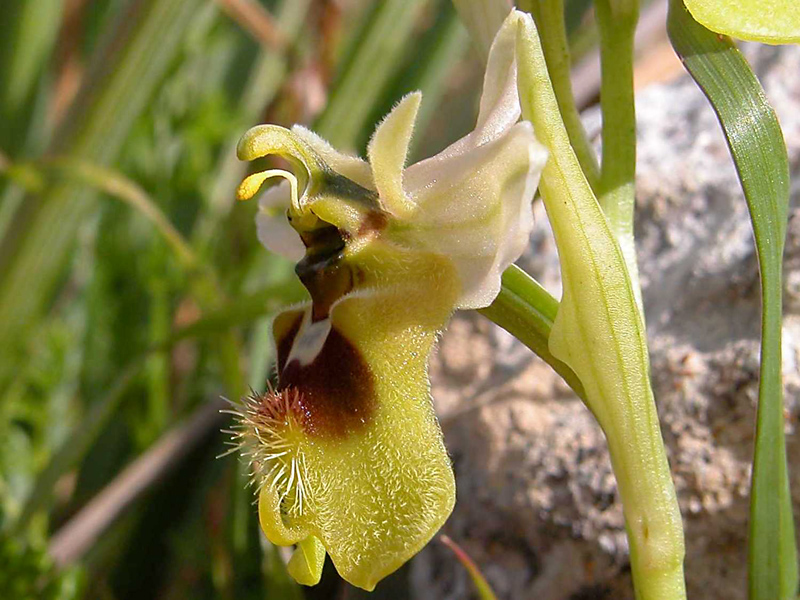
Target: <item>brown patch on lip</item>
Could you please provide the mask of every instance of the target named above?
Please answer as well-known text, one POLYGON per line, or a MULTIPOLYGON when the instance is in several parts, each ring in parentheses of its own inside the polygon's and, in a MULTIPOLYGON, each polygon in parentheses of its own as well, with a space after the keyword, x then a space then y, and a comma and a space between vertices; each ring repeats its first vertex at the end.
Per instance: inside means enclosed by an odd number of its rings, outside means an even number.
POLYGON ((332 328, 318 356, 309 365, 302 365, 295 359, 280 369, 278 391, 294 389, 298 394, 298 406, 305 416, 304 422, 307 433, 321 436, 344 437, 366 426, 373 417, 377 407, 374 378, 372 373, 358 349, 336 329, 332 328))

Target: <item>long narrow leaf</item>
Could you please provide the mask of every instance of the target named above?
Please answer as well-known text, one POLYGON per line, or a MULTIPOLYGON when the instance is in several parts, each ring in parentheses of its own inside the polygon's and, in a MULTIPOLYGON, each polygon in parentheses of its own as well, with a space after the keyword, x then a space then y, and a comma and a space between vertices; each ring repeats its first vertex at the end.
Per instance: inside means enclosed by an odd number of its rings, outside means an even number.
POLYGON ((793 519, 785 450, 781 361, 782 287, 782 259, 787 220, 789 192, 789 173, 786 149, 778 121, 749 65, 730 39, 712 32, 694 21, 680 0, 671 0, 668 24, 670 38, 684 65, 711 102, 725 133, 747 201, 755 236, 761 278, 762 300, 762 338, 761 371, 751 498, 749 564, 749 587, 751 600, 776 600, 796 597, 798 581, 793 519))
POLYGON ((28 137, 27 131, 35 106, 34 98, 37 86, 48 63, 48 56, 55 42, 62 10, 62 0, 4 0, 1 11, 0 24, 0 149, 15 158, 28 137))

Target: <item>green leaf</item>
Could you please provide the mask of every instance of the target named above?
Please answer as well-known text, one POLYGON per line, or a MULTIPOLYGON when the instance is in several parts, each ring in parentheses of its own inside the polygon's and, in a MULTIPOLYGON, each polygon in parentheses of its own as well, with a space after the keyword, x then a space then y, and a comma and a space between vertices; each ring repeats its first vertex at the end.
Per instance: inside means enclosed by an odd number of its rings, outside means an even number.
POLYGON ((725 34, 745 40, 773 43, 800 43, 800 8, 796 0, 686 0, 686 6, 695 20, 714 32, 725 34))
MULTIPOLYGON (((125 5, 114 26, 107 34, 83 88, 50 149, 51 153, 72 155, 103 166, 115 159, 136 118, 146 109, 148 101, 177 55, 183 35, 203 0, 131 0, 125 5)), ((96 197, 79 184, 67 182, 53 186, 47 193, 29 196, 16 215, 7 235, 0 242, 0 380, 13 371, 17 352, 24 341, 29 327, 41 313, 55 288, 72 249, 79 227, 96 208, 96 197)))
POLYGON ((761 372, 751 498, 749 563, 750 599, 755 600, 796 598, 798 580, 792 509, 788 478, 784 431, 781 344, 782 307, 782 260, 787 220, 789 193, 789 175, 787 154, 779 123, 750 67, 730 39, 721 37, 696 22, 678 0, 670 0, 668 30, 673 46, 689 72, 707 96, 717 114, 727 139, 747 201, 755 236, 761 278, 762 300, 762 337, 761 372))
POLYGON ((538 138, 551 153, 539 187, 557 243, 564 291, 549 339, 549 351, 572 368, 584 386, 586 402, 606 435, 626 521, 633 578, 638 600, 678 600, 686 597, 683 575, 684 542, 680 514, 662 439, 650 383, 649 360, 643 319, 637 304, 622 252, 579 163, 565 128, 549 76, 536 26, 528 15, 516 14, 518 33, 517 41, 519 88, 523 117, 532 121, 538 138))

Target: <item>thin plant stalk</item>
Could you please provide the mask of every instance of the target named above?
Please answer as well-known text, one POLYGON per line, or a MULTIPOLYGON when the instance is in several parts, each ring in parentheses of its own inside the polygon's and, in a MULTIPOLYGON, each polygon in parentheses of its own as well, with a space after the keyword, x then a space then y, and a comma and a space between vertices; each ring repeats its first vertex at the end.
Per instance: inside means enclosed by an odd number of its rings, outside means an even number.
POLYGON ((634 39, 639 11, 638 0, 597 0, 595 4, 596 16, 600 35, 602 135, 602 163, 599 183, 595 190, 600 204, 612 230, 617 238, 626 263, 640 310, 642 306, 633 230, 635 198, 636 130, 633 79, 634 39))
POLYGON ((522 0, 520 4, 521 8, 531 13, 541 34, 542 47, 553 87, 564 124, 576 155, 590 185, 596 191, 600 178, 600 170, 595 152, 587 138, 574 97, 571 78, 571 58, 565 20, 563 0, 522 0))

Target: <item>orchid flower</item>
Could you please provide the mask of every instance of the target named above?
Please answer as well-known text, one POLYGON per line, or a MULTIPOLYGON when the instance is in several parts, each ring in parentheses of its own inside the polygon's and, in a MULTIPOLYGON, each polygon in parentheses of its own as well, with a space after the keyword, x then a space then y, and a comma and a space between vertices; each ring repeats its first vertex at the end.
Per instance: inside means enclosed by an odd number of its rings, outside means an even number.
POLYGON ((344 580, 368 590, 419 551, 445 522, 455 503, 455 480, 430 397, 427 362, 436 339, 455 309, 487 307, 499 293, 501 274, 525 249, 532 226, 531 202, 547 157, 529 122, 521 121, 517 90, 514 23, 508 23, 498 33, 490 52, 476 129, 434 157, 404 167, 421 95, 415 92, 403 98, 377 128, 368 147, 368 161, 338 152, 308 129, 262 125, 249 130, 239 142, 238 155, 244 161, 275 154, 289 162, 292 171, 268 170, 248 176, 237 191, 240 199, 252 198, 268 178, 279 176, 286 180, 261 194, 257 219, 258 237, 267 248, 297 261, 296 272, 312 297, 309 303, 279 313, 273 324, 278 376, 277 388, 249 398, 242 410, 241 435, 259 490, 259 516, 266 538, 278 545, 298 545, 287 567, 296 580, 309 586, 319 580, 326 551, 344 580))

